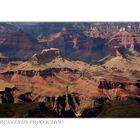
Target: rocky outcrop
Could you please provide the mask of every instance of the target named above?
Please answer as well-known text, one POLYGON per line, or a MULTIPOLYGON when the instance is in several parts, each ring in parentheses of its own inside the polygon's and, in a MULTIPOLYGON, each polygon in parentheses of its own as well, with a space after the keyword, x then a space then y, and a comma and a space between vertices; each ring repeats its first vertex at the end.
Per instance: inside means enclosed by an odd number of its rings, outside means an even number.
POLYGON ((103 96, 107 97, 111 100, 115 100, 113 99, 118 98, 121 100, 126 100, 129 95, 127 89, 126 91, 126 86, 129 84, 121 82, 108 81, 104 79, 104 80, 99 81, 99 83, 98 87, 99 91, 103 96))
POLYGON ((11 71, 13 70, 9 71, 5 71, 0 74, 4 77, 2 78, 4 78, 8 79, 12 81, 16 81, 16 79, 22 80, 18 78, 22 77, 21 78, 23 77, 21 76, 25 76, 34 78, 35 81, 37 77, 38 78, 40 79, 41 77, 46 78, 48 76, 55 76, 55 74, 62 72, 68 72, 72 74, 80 73, 81 72, 76 69, 66 68, 66 67, 64 68, 50 68, 42 70, 25 70, 11 71))
POLYGON ((118 82, 108 81, 104 79, 103 81, 102 79, 99 83, 98 88, 103 89, 107 89, 120 88, 124 88, 125 86, 125 84, 120 82, 118 82))
POLYGON ((92 99, 87 101, 89 102, 88 105, 85 105, 85 102, 83 97, 82 97, 77 93, 68 93, 68 94, 60 96, 54 97, 56 96, 46 96, 44 103, 45 103, 44 106, 46 109, 46 110, 48 109, 52 111, 52 112, 56 112, 59 117, 80 117, 83 111, 87 108, 93 107, 93 101, 92 99), (92 106, 90 106, 91 104, 92 106))
POLYGON ((134 40, 133 33, 126 31, 125 28, 121 28, 119 32, 118 32, 114 35, 111 37, 111 41, 113 42, 113 40, 117 40, 117 43, 119 43, 115 45, 117 46, 118 44, 124 46, 126 48, 130 49, 134 49, 134 40))
POLYGON ((108 44, 112 47, 112 49, 116 46, 118 46, 118 50, 125 56, 129 54, 130 55, 132 55, 130 54, 135 52, 133 51, 138 51, 139 53, 140 49, 140 33, 139 33, 140 31, 138 26, 137 31, 133 31, 133 28, 132 30, 131 25, 130 27, 126 29, 127 28, 121 27, 119 31, 115 33, 111 36, 110 35, 108 44))
POLYGON ((1 53, 0 54, 0 64, 7 64, 9 62, 9 58, 5 56, 1 53))
POLYGON ((11 103, 14 103, 13 91, 17 90, 16 89, 16 87, 11 88, 7 88, 7 86, 4 91, 0 91, 0 96, 1 96, 0 100, 1 98, 1 103, 9 103, 7 104, 11 103))
POLYGON ((31 94, 33 93, 29 92, 26 92, 28 93, 21 94, 19 97, 19 99, 23 102, 33 102, 31 94))
POLYGON ((70 94, 64 95, 63 96, 53 97, 55 96, 51 97, 47 96, 45 100, 46 107, 52 108, 53 109, 61 115, 63 115, 65 111, 69 111, 72 110, 75 114, 76 116, 76 112, 75 112, 80 105, 80 98, 78 94, 74 93, 70 94))
POLYGON ((86 36, 93 38, 106 38, 106 37, 105 33, 102 32, 97 29, 97 27, 93 27, 95 26, 91 27, 89 31, 85 31, 86 36))
POLYGON ((60 57, 60 53, 59 49, 53 48, 49 48, 51 49, 47 49, 41 50, 43 51, 39 54, 36 54, 32 56, 32 61, 35 61, 39 63, 39 64, 44 63, 48 63, 54 59, 58 57, 60 57))
POLYGON ((74 117, 74 118, 81 117, 96 117, 101 111, 102 113, 102 109, 105 105, 110 106, 111 104, 111 103, 110 99, 106 97, 92 98, 91 98, 87 100, 86 97, 79 96, 81 95, 77 93, 68 93, 67 95, 57 96, 59 97, 51 96, 53 97, 47 96, 46 95, 45 102, 40 102, 40 107, 37 109, 29 113, 30 118, 31 116, 33 117, 34 115, 40 117, 61 117, 65 118, 74 117))

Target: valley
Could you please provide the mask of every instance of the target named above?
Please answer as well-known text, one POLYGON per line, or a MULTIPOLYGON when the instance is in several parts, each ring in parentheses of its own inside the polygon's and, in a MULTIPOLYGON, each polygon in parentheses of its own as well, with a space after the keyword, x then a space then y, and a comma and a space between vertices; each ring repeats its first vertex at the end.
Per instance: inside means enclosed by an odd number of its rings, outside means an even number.
POLYGON ((26 117, 37 117, 68 118, 109 117, 140 117, 140 49, 139 47, 140 43, 139 24, 137 23, 87 23, 41 23, 37 23, 29 27, 28 24, 20 23, 0 23, 0 117, 15 117, 19 118, 26 117))

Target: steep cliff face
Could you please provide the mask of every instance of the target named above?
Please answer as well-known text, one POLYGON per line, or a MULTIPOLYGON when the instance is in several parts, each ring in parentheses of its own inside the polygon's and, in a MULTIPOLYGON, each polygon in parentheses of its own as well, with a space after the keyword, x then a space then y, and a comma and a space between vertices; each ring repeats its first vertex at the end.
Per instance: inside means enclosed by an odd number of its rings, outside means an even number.
POLYGON ((15 88, 14 84, 7 82, 1 79, 0 80, 0 102, 1 104, 6 103, 10 104, 8 103, 14 103, 14 95, 13 94, 15 93, 12 93, 16 90, 16 86, 15 88))
POLYGON ((13 91, 17 89, 15 87, 13 88, 7 88, 6 86, 5 90, 0 92, 1 96, 1 102, 4 103, 14 103, 13 91))
POLYGON ((135 39, 132 32, 129 32, 124 29, 126 28, 121 28, 120 31, 119 31, 112 36, 110 41, 113 42, 115 39, 117 42, 116 47, 118 45, 122 45, 124 47, 128 49, 132 49, 133 50, 134 49, 134 45, 135 41, 134 42, 135 39))
POLYGON ((60 53, 59 49, 55 48, 49 48, 51 49, 47 49, 41 50, 43 51, 39 54, 36 54, 32 56, 32 61, 35 61, 40 64, 43 63, 48 63, 54 59, 58 57, 60 57, 60 53))
POLYGON ((21 30, 17 30, 19 31, 14 31, 6 33, 4 37, 4 35, 1 37, 0 38, 1 43, 0 44, 0 51, 5 53, 8 57, 13 58, 13 60, 17 58, 23 60, 28 58, 32 55, 37 51, 41 50, 44 47, 40 45, 39 45, 35 39, 30 36, 30 35, 25 32, 21 30))
POLYGON ((112 48, 113 54, 113 56, 117 57, 119 53, 119 56, 122 56, 122 58, 129 59, 129 60, 133 59, 134 56, 136 60, 137 58, 137 57, 139 50, 139 28, 137 28, 137 31, 134 31, 131 27, 131 25, 129 28, 125 28, 123 27, 111 36, 109 38, 108 45, 112 48))
POLYGON ((101 92, 103 96, 107 97, 111 100, 116 100, 114 99, 119 98, 121 100, 126 100, 129 95, 128 91, 126 90, 125 86, 127 86, 127 83, 116 82, 104 80, 102 80, 99 82, 98 89, 99 87, 99 92, 101 92))
POLYGON ((78 32, 75 34, 73 34, 68 31, 64 32, 64 31, 52 34, 49 36, 43 36, 39 38, 38 37, 39 42, 42 42, 42 40, 44 45, 46 42, 47 47, 59 48, 63 56, 68 57, 72 59, 83 60, 89 62, 89 61, 91 62, 92 60, 97 59, 97 60, 105 56, 109 53, 110 53, 110 48, 106 45, 107 41, 107 40, 104 34, 101 32, 97 30, 91 30, 83 32, 78 32), (94 59, 93 58, 94 56, 94 59))
POLYGON ((67 118, 72 117, 96 117, 102 110, 102 106, 106 105, 110 106, 110 100, 106 97, 93 98, 89 98, 82 96, 77 93, 70 93, 72 94, 68 94, 56 97, 52 96, 53 97, 46 96, 45 101, 40 103, 40 107, 37 109, 33 111, 30 111, 28 115, 29 117, 33 116, 44 117, 69 117, 67 118))
POLYGON ((5 56, 1 53, 0 54, 0 63, 3 64, 7 64, 9 62, 9 58, 5 56))
MULTIPOLYGON (((54 110, 56 112, 61 116, 63 116, 65 112, 66 112, 71 110, 75 116, 77 112, 78 114, 78 111, 77 111, 80 105, 81 105, 81 101, 79 95, 77 95, 74 93, 72 94, 67 94, 62 96, 54 97, 56 96, 49 97, 48 95, 45 99, 45 106, 50 109, 54 110)), ((80 109, 79 111, 81 111, 80 109)))

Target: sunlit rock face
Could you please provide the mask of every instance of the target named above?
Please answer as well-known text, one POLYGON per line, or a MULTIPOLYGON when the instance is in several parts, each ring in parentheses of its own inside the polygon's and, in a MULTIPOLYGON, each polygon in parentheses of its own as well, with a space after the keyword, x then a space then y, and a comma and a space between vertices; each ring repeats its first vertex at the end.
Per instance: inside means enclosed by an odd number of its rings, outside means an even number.
POLYGON ((39 63, 48 63, 54 59, 58 57, 60 57, 60 53, 59 49, 55 48, 49 48, 51 49, 47 49, 41 50, 43 51, 39 54, 34 54, 32 57, 32 61, 37 61, 39 63))

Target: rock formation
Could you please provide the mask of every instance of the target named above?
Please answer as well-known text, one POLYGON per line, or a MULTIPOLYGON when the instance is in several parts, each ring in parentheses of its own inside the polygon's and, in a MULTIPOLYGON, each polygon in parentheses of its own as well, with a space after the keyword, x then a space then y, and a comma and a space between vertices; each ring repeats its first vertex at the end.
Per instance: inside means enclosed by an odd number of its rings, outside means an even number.
POLYGON ((49 48, 51 49, 47 49, 41 50, 43 51, 39 54, 36 54, 32 56, 32 61, 35 61, 39 63, 48 63, 55 58, 60 57, 60 53, 59 49, 53 48, 49 48))
MULTIPOLYGON (((137 25, 134 24, 130 25, 114 23, 90 24, 83 23, 83 24, 74 23, 68 24, 59 25, 59 28, 54 31, 44 30, 38 33, 31 33, 30 29, 25 29, 24 26, 19 30, 11 29, 7 29, 7 25, 0 25, 0 52, 2 52, 0 56, 0 104, 10 104, 11 106, 18 105, 39 105, 35 110, 29 110, 25 116, 32 117, 30 116, 57 117, 97 117, 102 110, 110 108, 115 101, 126 101, 133 100, 139 104, 140 102, 140 86, 139 82, 140 76, 140 61, 139 56, 140 46, 139 48, 140 40, 139 33, 137 25)), ((41 27, 39 23, 36 27, 41 27)), ((47 28, 44 23, 43 28, 47 28)), ((50 27, 49 22, 48 25, 50 27)))

